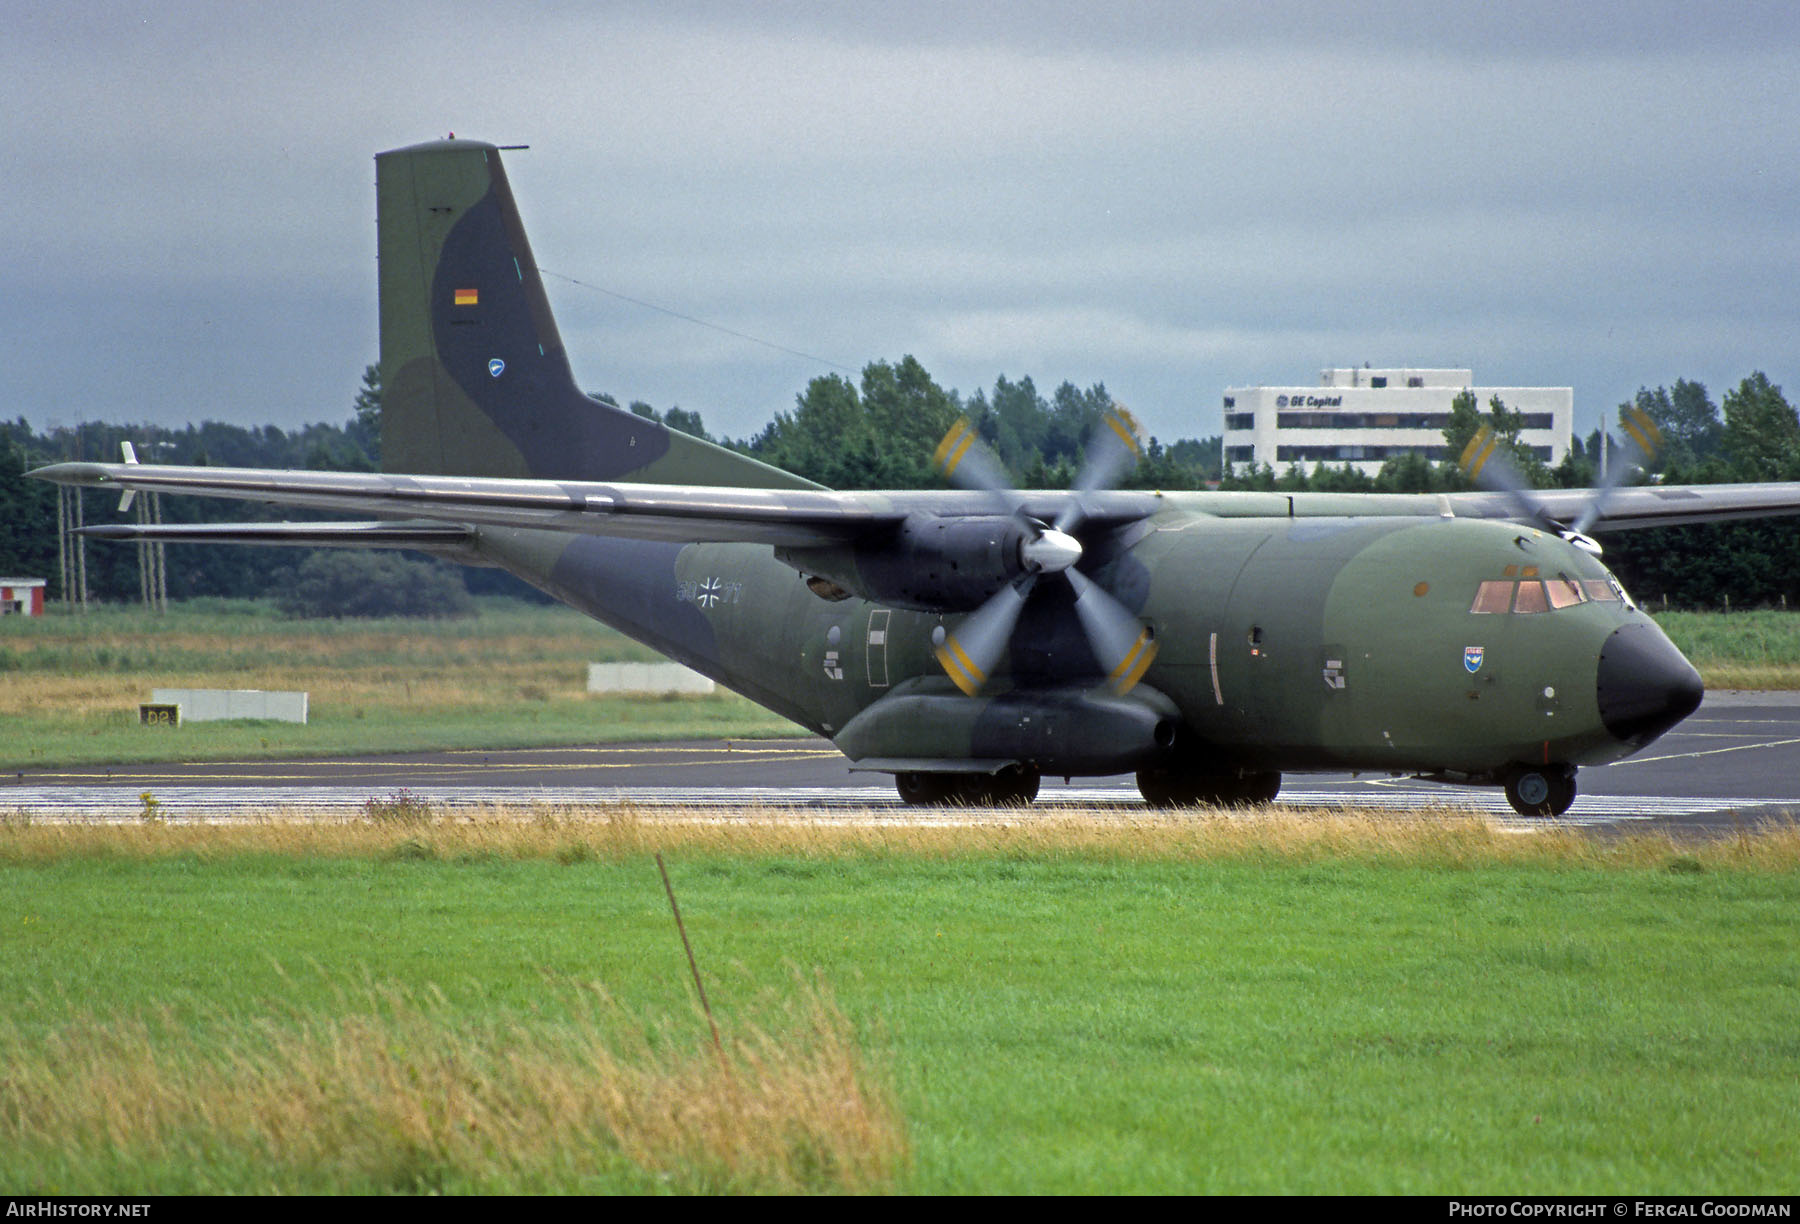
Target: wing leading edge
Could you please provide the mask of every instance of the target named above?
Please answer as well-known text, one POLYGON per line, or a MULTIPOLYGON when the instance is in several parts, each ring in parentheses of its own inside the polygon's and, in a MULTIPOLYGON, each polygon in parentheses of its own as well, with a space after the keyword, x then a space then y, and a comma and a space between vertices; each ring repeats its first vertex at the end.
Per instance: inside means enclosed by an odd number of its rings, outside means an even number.
MULTIPOLYGON (((845 542, 892 529, 914 513, 948 518, 995 514, 992 496, 974 491, 878 492, 750 488, 78 462, 50 465, 28 473, 34 478, 73 486, 208 496, 460 526, 468 543, 467 527, 486 525, 677 542, 747 542, 799 549, 845 542)), ((1081 497, 1085 520, 1094 528, 1127 523, 1167 510, 1224 517, 1410 516, 1518 519, 1518 501, 1498 493, 1392 495, 1105 492, 1081 494, 1051 491, 1019 494, 1013 512, 1051 523, 1076 495, 1081 497)), ((1603 514, 1589 530, 1610 531, 1800 514, 1800 482, 1686 486, 1644 486, 1610 491, 1603 514)), ((251 543, 307 543, 441 549, 455 548, 459 537, 417 525, 413 542, 397 542, 407 525, 389 522, 377 525, 317 524, 225 525, 211 534, 184 528, 109 530, 116 538, 251 543), (317 530, 323 539, 302 541, 302 530, 317 530)), ((1524 495, 1542 517, 1561 522, 1574 520, 1593 499, 1594 490, 1536 490, 1524 495)))

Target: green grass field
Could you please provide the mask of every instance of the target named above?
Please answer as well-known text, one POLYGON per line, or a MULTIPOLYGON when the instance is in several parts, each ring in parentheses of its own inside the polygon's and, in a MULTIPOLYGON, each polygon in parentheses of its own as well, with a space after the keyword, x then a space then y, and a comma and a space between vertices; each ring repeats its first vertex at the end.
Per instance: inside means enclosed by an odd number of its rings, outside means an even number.
POLYGON ((1739 612, 1658 612, 1655 619, 1702 673, 1709 689, 1800 689, 1800 614, 1770 610, 1739 612))
MULTIPOLYGON (((657 827, 623 811, 233 827, 0 825, 0 1183, 13 1193, 555 1191, 1605 1193, 1795 1193, 1800 1173, 1800 834, 1789 831, 1703 847, 1499 835, 1469 820, 1276 814, 1092 821, 1033 818, 997 830, 657 827), (716 1050, 695 1000, 651 852, 665 851, 724 1036, 716 1050)), ((650 654, 569 610, 494 603, 464 622, 287 622, 245 603, 8 622, 0 639, 0 758, 13 765, 590 742, 605 739, 784 733, 789 726, 741 700, 601 700, 584 695, 585 663, 650 654), (158 686, 308 688, 314 723, 138 728, 134 708, 158 686)), ((1800 687, 1800 617, 1739 613, 1658 617, 1714 686, 1800 687)))
POLYGON ((670 828, 639 823, 628 810, 580 818, 530 817, 227 828, 0 828, 6 954, 0 964, 0 1182, 16 1193, 474 1190, 1634 1194, 1791 1194, 1800 1188, 1800 835, 1791 831, 1706 847, 1500 835, 1467 820, 1295 816, 1021 824, 1011 829, 670 828), (651 850, 664 850, 729 1052, 721 1065, 698 1010, 651 850))
MULTIPOLYGON (((653 652, 566 608, 484 599, 475 618, 457 621, 293 621, 251 601, 197 601, 159 617, 129 608, 97 608, 86 617, 57 613, 40 621, 12 617, 0 627, 0 768, 191 759, 317 756, 351 753, 565 745, 606 741, 792 734, 795 726, 730 693, 700 699, 602 698, 585 694, 587 662, 655 659, 653 652), (138 726, 136 709, 158 686, 304 690, 311 694, 309 725, 225 723, 196 724, 173 730, 138 726)), ((1777 612, 1665 613, 1657 618, 1715 688, 1800 688, 1800 616, 1777 612)))
POLYGON ((727 691, 708 697, 600 697, 585 692, 588 662, 659 659, 653 652, 567 608, 482 599, 477 617, 460 620, 294 621, 251 601, 197 601, 157 617, 136 609, 98 607, 85 616, 58 614, 36 621, 13 617, 0 627, 0 768, 143 761, 291 757, 464 748, 544 746, 627 740, 763 736, 795 733, 794 725, 727 691), (137 708, 159 687, 300 690, 309 692, 309 724, 223 722, 150 729, 138 725, 137 708))

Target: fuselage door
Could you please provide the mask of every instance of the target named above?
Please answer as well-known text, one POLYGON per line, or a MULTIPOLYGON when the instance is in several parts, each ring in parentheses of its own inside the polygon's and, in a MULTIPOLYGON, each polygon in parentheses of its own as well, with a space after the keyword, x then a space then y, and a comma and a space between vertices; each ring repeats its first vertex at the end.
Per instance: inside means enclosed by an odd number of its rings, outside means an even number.
POLYGON ((887 647, 891 609, 877 608, 870 610, 866 642, 866 653, 869 685, 873 688, 884 688, 890 686, 887 647))

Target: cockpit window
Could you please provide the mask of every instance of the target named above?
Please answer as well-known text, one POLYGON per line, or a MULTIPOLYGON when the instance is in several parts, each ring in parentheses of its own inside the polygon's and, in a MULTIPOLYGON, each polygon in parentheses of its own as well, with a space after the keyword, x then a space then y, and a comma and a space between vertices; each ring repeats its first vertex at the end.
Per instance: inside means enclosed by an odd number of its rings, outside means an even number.
POLYGON ((1512 600, 1514 583, 1510 581, 1486 581, 1481 583, 1470 611, 1474 613, 1493 614, 1502 614, 1509 611, 1512 600))
POLYGON ((1562 575, 1546 581, 1550 604, 1553 609, 1560 609, 1584 602, 1586 598, 1582 592, 1581 583, 1562 575))
MULTIPOLYGON (((1630 602, 1614 579, 1579 579, 1559 574, 1551 578, 1525 577, 1481 581, 1470 609, 1474 614, 1538 614, 1576 606, 1588 602, 1630 602)), ((1507 566, 1508 571, 1524 569, 1535 575, 1536 567, 1507 566)))

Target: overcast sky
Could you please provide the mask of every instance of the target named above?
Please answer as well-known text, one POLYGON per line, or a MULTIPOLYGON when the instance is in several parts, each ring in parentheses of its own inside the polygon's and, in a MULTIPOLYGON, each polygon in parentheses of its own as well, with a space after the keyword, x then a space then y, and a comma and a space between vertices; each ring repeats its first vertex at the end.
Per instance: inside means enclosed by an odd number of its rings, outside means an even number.
POLYGON ((377 358, 373 153, 447 134, 532 146, 507 162, 537 257, 549 271, 808 354, 756 345, 554 277, 546 282, 583 387, 700 412, 714 433, 749 434, 786 408, 813 376, 909 353, 964 395, 1005 376, 1105 385, 1164 439, 1216 433, 1226 386, 1311 383, 1330 365, 1468 366, 1482 385, 1572 385, 1582 430, 1641 386, 1698 378, 1718 396, 1755 368, 1800 393, 1800 4, 1523 3, 1012 4, 970 14, 967 3, 380 4, 30 3, 1 0, 0 327, 9 375, 0 413, 41 427, 86 420, 297 424, 346 418, 363 366, 377 358))

